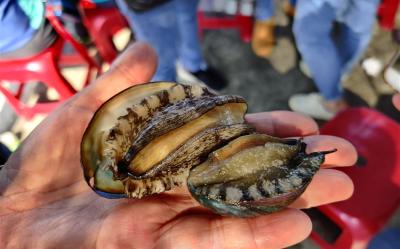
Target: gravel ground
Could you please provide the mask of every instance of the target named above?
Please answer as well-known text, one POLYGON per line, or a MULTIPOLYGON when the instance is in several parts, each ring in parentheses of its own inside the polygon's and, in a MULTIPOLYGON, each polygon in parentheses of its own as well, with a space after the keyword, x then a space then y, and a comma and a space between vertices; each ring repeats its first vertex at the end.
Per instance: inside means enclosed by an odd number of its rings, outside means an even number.
MULTIPOLYGON (((292 41, 287 27, 279 27, 278 31, 280 48, 274 53, 279 54, 268 60, 257 57, 251 50, 250 44, 242 42, 235 30, 209 31, 205 37, 204 44, 204 50, 207 61, 225 76, 229 82, 228 87, 221 92, 241 95, 248 100, 250 112, 268 111, 272 110, 289 109, 288 104, 289 97, 294 94, 316 91, 313 81, 301 72, 297 62, 292 64, 293 58, 299 57, 295 52, 287 53, 293 49, 292 41), (278 68, 286 68, 286 72, 279 72, 278 68), (286 53, 280 57, 279 53, 286 53)), ((385 83, 381 77, 373 78, 366 75, 359 64, 344 82, 345 97, 352 106, 368 106, 376 108, 396 120, 400 122, 400 113, 394 109, 391 103, 392 89, 385 83)), ((369 57, 373 56, 385 63, 395 50, 395 46, 390 39, 390 33, 377 29, 373 40, 365 56, 369 57)))

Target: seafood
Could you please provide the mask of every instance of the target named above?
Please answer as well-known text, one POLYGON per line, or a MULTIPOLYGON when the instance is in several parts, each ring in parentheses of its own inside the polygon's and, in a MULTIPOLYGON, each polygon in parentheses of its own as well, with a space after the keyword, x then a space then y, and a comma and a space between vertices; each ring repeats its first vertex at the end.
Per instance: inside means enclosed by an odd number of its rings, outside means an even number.
POLYGON ((305 153, 306 145, 301 139, 283 139, 257 133, 253 127, 245 122, 244 116, 247 110, 247 105, 243 97, 230 95, 219 96, 206 88, 196 85, 183 85, 171 82, 158 82, 134 86, 116 95, 101 106, 92 119, 86 130, 81 143, 81 160, 85 178, 91 188, 101 195, 110 198, 128 197, 138 198, 167 191, 176 186, 186 184, 193 197, 201 204, 220 214, 245 217, 274 212, 284 208, 301 195, 324 160, 324 155, 333 151, 305 153))

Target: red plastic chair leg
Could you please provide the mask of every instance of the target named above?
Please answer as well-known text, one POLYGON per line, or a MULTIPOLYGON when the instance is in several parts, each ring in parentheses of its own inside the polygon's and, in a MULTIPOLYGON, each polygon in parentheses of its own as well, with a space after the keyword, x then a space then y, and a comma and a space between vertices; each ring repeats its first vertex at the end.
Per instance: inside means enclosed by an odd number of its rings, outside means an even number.
POLYGON ((128 23, 124 18, 119 12, 117 8, 111 7, 104 8, 98 7, 94 4, 91 4, 86 1, 81 1, 80 5, 80 9, 84 24, 92 38, 101 56, 105 62, 110 63, 116 58, 118 54, 118 50, 115 46, 113 42, 113 36, 121 29, 129 27, 128 23))
MULTIPOLYGON (((46 64, 46 68, 42 68, 42 73, 38 74, 38 80, 42 81, 44 83, 48 86, 53 87, 58 92, 60 96, 59 95, 60 100, 64 100, 72 96, 77 92, 65 79, 60 72, 56 63, 49 53, 47 55, 42 58, 42 60, 47 62, 46 64)), ((44 62, 41 63, 44 64, 44 62)))
POLYGON ((249 16, 239 16, 240 28, 240 36, 242 40, 246 42, 250 42, 251 41, 253 25, 253 18, 249 16))
POLYGON ((4 87, 1 84, 0 86, 0 91, 5 97, 14 111, 19 115, 24 115, 23 111, 22 111, 25 107, 15 96, 4 87))
POLYGON ((17 99, 18 98, 19 99, 22 95, 23 92, 25 88, 25 84, 20 84, 18 87, 18 89, 15 95, 17 99))
POLYGON ((98 70, 98 74, 102 73, 101 72, 101 67, 94 59, 90 57, 85 47, 74 39, 71 34, 68 33, 64 28, 61 23, 55 15, 54 12, 53 8, 51 5, 47 5, 46 8, 46 16, 49 21, 58 34, 71 44, 74 48, 84 60, 88 63, 89 67, 95 68, 98 70))

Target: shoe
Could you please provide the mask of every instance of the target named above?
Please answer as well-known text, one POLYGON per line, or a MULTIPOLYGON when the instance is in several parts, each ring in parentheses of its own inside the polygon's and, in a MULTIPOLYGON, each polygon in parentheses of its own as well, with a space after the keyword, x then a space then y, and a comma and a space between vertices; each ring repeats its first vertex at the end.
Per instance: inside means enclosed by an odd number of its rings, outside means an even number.
POLYGON ((326 109, 324 106, 324 99, 320 94, 316 93, 312 93, 308 94, 296 94, 292 96, 289 100, 289 106, 293 111, 305 114, 317 119, 324 120, 329 120, 333 118, 336 114, 336 113, 326 109))
POLYGON ((253 51, 257 56, 266 58, 270 56, 272 52, 275 45, 275 36, 274 31, 275 27, 274 22, 273 20, 267 20, 265 21, 256 21, 254 27, 254 29, 252 37, 251 44, 253 51))
POLYGON ((189 84, 199 84, 204 85, 214 90, 220 90, 224 88, 228 85, 226 79, 214 69, 208 65, 207 69, 194 72, 191 72, 185 69, 184 69, 182 65, 178 63, 177 66, 177 77, 179 82, 189 84))

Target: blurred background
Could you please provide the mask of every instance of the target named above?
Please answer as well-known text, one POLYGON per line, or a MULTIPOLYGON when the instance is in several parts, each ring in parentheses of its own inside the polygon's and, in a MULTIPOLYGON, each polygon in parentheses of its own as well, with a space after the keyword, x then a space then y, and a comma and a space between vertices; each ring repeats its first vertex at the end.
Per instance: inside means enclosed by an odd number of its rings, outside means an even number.
POLYGON ((400 15, 398 0, 349 0, 345 1, 315 0, 280 1, 252 0, 164 0, 155 1, 103 0, 53 0, 43 1, 1 0, 0 5, 0 140, 1 164, 7 157, 54 108, 83 88, 107 70, 112 62, 129 44, 139 40, 149 42, 156 50, 161 61, 153 81, 165 80, 191 84, 203 84, 223 94, 239 94, 249 102, 249 112, 280 110, 294 110, 311 116, 317 120, 323 133, 344 137, 355 145, 359 153, 357 165, 351 169, 343 169, 355 181, 356 193, 350 200, 306 211, 313 218, 314 229, 311 238, 292 248, 400 248, 400 214, 398 208, 400 201, 400 136, 399 128, 400 112, 394 108, 391 98, 400 88, 400 15))

